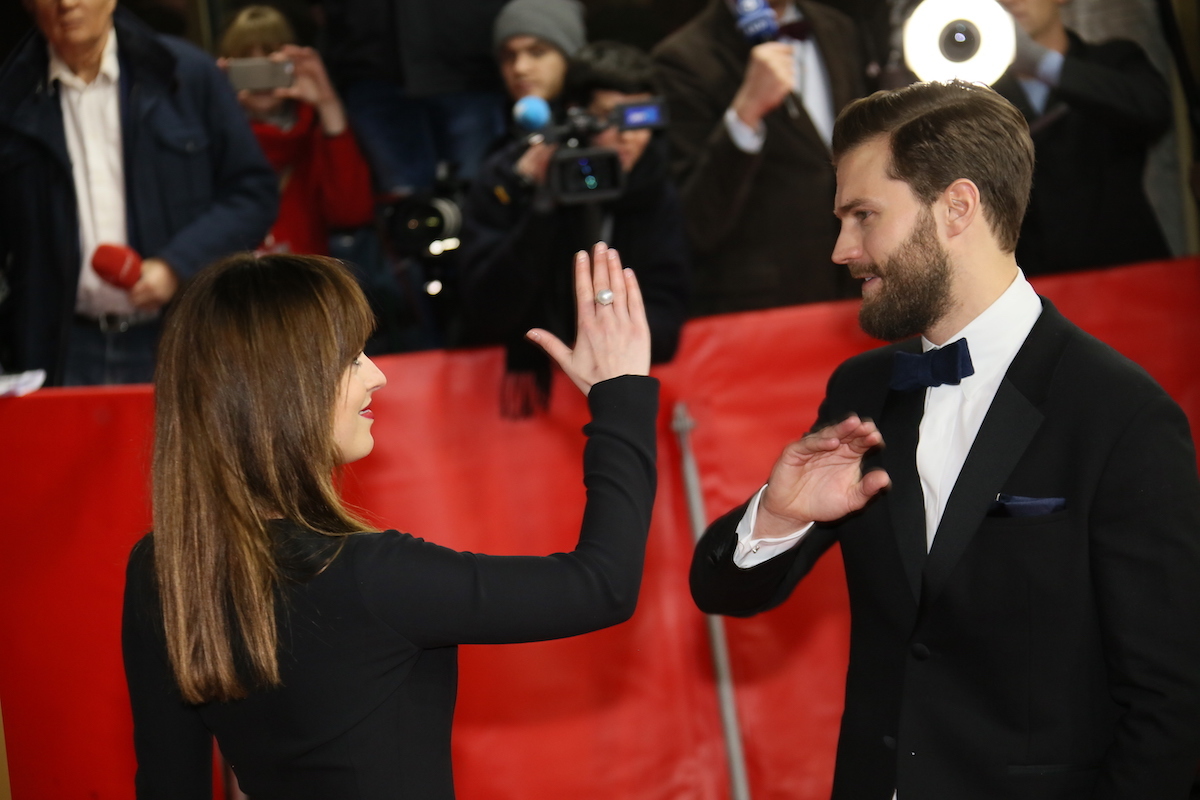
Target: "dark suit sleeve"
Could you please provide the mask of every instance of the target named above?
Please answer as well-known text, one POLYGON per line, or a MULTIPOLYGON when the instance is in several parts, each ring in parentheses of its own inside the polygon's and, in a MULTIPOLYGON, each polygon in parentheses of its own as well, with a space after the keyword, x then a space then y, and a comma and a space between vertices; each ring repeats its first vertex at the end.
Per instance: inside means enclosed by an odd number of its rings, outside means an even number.
POLYGON ((505 643, 543 640, 577 635, 619 623, 631 617, 636 605, 655 490, 655 425, 657 405, 657 380, 628 376, 595 384, 588 398, 594 419, 585 429, 589 439, 584 452, 584 479, 588 496, 576 550, 543 557, 491 556, 455 551, 402 534, 390 533, 371 537, 367 547, 356 548, 356 572, 365 602, 378 617, 418 647, 434 647, 464 643, 505 643))
POLYGON ((1185 797, 1194 775, 1200 746, 1200 483, 1197 479, 1196 458, 1186 418, 1176 404, 1160 391, 1134 418, 1110 455, 1090 513, 1091 560, 1112 696, 1122 710, 1114 742, 1106 755, 1094 796, 1098 800, 1185 797))
POLYGON ((208 57, 198 64, 195 58, 180 58, 180 81, 185 84, 180 91, 195 93, 203 115, 202 123, 207 134, 212 155, 212 202, 183 227, 179 229, 161 249, 149 255, 165 260, 181 279, 186 279, 214 260, 236 251, 251 249, 259 244, 274 223, 278 212, 278 179, 262 152, 226 77, 208 57))
POLYGON ((716 521, 708 528, 697 546, 692 562, 689 581, 692 596, 700 610, 709 613, 746 617, 774 608, 785 601, 797 584, 811 569, 818 559, 837 539, 833 528, 818 525, 813 527, 795 547, 751 568, 741 569, 733 561, 737 537, 735 528, 748 507, 743 504, 716 521))
POLYGON ((1139 46, 1130 41, 1113 41, 1088 49, 1082 57, 1067 53, 1055 95, 1077 109, 1094 115, 1108 124, 1146 140, 1152 140, 1162 135, 1171 123, 1172 107, 1167 83, 1139 46))
POLYGON ((713 88, 687 64, 676 58, 673 52, 661 51, 655 54, 657 80, 662 87, 669 104, 670 120, 668 134, 672 152, 673 172, 680 187, 689 238, 700 254, 718 246, 735 229, 762 162, 762 153, 750 154, 739 149, 732 140, 723 121, 727 105, 726 98, 714 95, 713 88))
POLYGON ((201 720, 197 707, 185 703, 177 687, 166 654, 157 597, 153 587, 153 558, 148 539, 143 539, 132 551, 127 569, 122 628, 122 650, 134 724, 134 743, 137 760, 136 797, 140 800, 212 800, 212 736, 201 720))

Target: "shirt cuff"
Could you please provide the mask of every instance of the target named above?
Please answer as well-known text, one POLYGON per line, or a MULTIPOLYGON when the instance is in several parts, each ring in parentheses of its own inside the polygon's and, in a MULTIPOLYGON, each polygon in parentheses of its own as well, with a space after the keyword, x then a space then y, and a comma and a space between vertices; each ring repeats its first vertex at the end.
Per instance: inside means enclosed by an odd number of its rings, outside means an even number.
POLYGON ((734 144, 745 153, 753 155, 758 154, 762 149, 765 139, 765 124, 760 122, 757 129, 751 127, 741 120, 732 107, 726 110, 724 117, 724 122, 727 130, 734 144))
POLYGON ((1039 61, 1036 69, 1037 77, 1048 85, 1055 86, 1059 84, 1066 55, 1055 50, 1049 50, 1039 61))
POLYGON ((733 558, 734 564, 740 568, 746 569, 762 563, 795 547, 811 529, 814 523, 810 523, 797 531, 782 537, 755 539, 751 538, 761 498, 766 486, 764 485, 749 503, 746 511, 736 529, 738 539, 733 558))

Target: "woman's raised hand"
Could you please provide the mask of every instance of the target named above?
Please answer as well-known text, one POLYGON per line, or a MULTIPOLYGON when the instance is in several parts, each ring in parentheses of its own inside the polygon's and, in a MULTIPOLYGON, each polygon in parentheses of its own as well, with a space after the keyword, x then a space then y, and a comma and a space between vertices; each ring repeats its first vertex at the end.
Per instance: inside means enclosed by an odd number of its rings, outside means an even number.
POLYGON ((541 346, 585 395, 596 382, 623 375, 648 375, 650 363, 650 334, 641 293, 633 270, 622 268, 618 253, 600 242, 594 249, 594 264, 583 250, 575 255, 575 275, 577 330, 574 349, 570 348, 557 337, 544 329, 531 329, 526 336, 541 346))

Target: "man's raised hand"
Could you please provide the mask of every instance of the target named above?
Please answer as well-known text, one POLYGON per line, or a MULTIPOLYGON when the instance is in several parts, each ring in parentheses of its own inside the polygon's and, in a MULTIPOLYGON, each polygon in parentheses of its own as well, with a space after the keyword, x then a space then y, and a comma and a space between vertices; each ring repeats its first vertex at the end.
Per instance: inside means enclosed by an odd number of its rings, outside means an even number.
POLYGON ((813 522, 833 521, 861 508, 875 495, 890 484, 890 479, 882 469, 862 473, 862 459, 868 451, 883 444, 883 437, 872 421, 852 416, 840 423, 826 427, 788 445, 776 463, 761 501, 752 538, 758 539, 785 536, 813 522))

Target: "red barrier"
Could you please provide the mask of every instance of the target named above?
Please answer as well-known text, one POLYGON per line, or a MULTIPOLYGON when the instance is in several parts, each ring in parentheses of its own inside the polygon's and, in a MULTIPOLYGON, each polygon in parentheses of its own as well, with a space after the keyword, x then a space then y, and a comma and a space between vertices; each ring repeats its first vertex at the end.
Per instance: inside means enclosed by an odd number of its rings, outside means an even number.
MULTIPOLYGON (((662 369, 664 409, 660 421, 660 484, 641 603, 631 623, 560 643, 462 648, 461 687, 454 742, 458 793, 464 800, 545 797, 723 800, 729 791, 703 624, 685 589, 691 542, 670 415, 674 401, 684 400, 697 422, 693 441, 710 518, 741 501, 761 483, 782 444, 809 426, 829 373, 838 361, 873 344, 855 326, 856 303, 845 302, 705 319, 689 323, 678 360, 662 369)), ((147 481, 151 395, 146 386, 115 389, 47 390, 26 398, 0 400, 0 439, 5 467, 0 489, 0 541, 7 569, 0 593, 0 695, 13 798, 131 798, 134 767, 118 637, 124 559, 130 546, 148 526, 147 481)), ((377 449, 347 475, 347 494, 379 521, 459 548, 502 553, 547 553, 571 547, 582 508, 579 461, 586 410, 582 398, 564 381, 557 382, 549 415, 535 420, 503 420, 497 413, 502 357, 497 350, 427 353, 379 359, 390 383, 375 401, 377 449)), ((848 611, 836 550, 781 608, 753 619, 728 623, 754 799, 828 797, 846 657, 848 611)), ((1184 349, 1200 340, 1200 259, 1041 279, 1035 284, 1070 317, 1145 366, 1200 425, 1200 371, 1184 349)))

